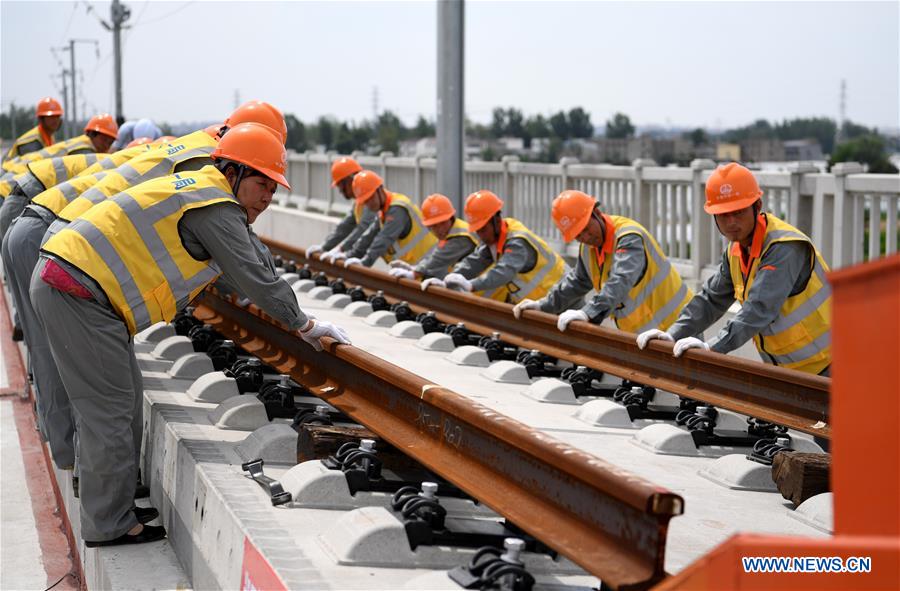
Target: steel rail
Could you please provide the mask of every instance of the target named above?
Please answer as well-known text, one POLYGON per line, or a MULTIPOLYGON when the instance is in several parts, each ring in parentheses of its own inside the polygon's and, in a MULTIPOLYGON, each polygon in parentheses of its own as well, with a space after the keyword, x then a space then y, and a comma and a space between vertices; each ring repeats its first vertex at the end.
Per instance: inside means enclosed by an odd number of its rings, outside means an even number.
POLYGON ((824 438, 830 438, 829 409, 830 379, 763 363, 701 350, 689 350, 680 358, 673 358, 671 342, 652 341, 644 351, 637 348, 635 334, 586 323, 574 323, 563 333, 556 328, 556 316, 537 311, 526 311, 518 321, 512 316, 512 305, 438 287, 430 287, 423 293, 419 282, 395 278, 385 273, 357 265, 346 268, 306 257, 303 249, 272 240, 264 240, 273 253, 308 264, 310 268, 343 279, 346 283, 383 291, 386 296, 407 302, 417 309, 434 311, 439 319, 464 322, 469 329, 486 334, 500 332, 503 339, 517 346, 538 349, 547 354, 719 407, 789 427, 824 438))
POLYGON ((602 580, 605 585, 619 589, 644 589, 662 579, 668 521, 684 511, 681 497, 407 371, 352 346, 342 346, 327 338, 325 351, 317 353, 300 338, 252 305, 242 308, 234 300, 211 291, 201 297, 193 314, 260 359, 295 378, 317 395, 346 414, 602 580))

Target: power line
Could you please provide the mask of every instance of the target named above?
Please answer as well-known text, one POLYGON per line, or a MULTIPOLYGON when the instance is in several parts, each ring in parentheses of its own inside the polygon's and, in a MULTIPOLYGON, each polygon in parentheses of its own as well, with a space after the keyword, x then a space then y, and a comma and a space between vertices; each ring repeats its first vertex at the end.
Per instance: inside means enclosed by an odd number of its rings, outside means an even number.
POLYGON ((166 14, 151 20, 142 24, 146 25, 155 23, 165 19, 179 12, 188 6, 194 3, 194 0, 186 2, 174 10, 166 14))

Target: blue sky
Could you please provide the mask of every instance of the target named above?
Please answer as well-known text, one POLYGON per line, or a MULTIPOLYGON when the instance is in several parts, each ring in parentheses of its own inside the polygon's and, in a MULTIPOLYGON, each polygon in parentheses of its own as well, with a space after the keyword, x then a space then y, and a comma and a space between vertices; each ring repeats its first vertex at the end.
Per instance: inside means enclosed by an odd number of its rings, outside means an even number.
MULTIPOLYGON (((847 79, 849 119, 883 128, 900 126, 900 2, 478 2, 466 4, 466 101, 469 117, 487 122, 492 106, 516 106, 528 113, 547 113, 581 104, 599 125, 615 111, 627 112, 637 124, 720 127, 739 126, 760 117, 771 119, 817 115, 837 116, 840 79, 847 79)), ((262 98, 307 121, 324 114, 355 120, 372 117, 373 89, 377 86, 379 108, 393 110, 410 123, 419 113, 433 118, 436 92, 436 5, 429 1, 305 2, 125 1, 132 11, 124 52, 124 114, 172 122, 222 118, 232 108, 237 90, 241 99, 262 98)), ((72 37, 99 40, 99 58, 92 44, 79 44, 76 50, 82 78, 80 100, 91 111, 113 110, 111 39, 96 17, 108 18, 109 2, 57 2, 1 0, 0 9, 0 99, 5 110, 12 101, 25 105, 46 94, 58 95, 60 67, 49 48, 62 46, 72 37)), ((68 65, 68 53, 58 52, 59 59, 68 65)))

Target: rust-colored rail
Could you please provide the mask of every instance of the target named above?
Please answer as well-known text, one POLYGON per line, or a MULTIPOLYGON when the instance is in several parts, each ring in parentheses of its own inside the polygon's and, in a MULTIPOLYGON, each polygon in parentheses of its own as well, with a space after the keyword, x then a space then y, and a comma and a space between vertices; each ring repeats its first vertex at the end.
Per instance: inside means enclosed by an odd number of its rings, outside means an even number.
POLYGON ((205 293, 193 314, 267 363, 292 376, 328 402, 602 580, 609 588, 643 589, 662 579, 668 520, 683 512, 683 498, 448 390, 351 346, 340 346, 328 339, 325 351, 318 353, 254 306, 243 308, 214 293, 205 293))
POLYGON ((512 316, 511 305, 438 287, 429 287, 427 292, 421 291, 419 282, 395 278, 382 272, 356 265, 349 268, 328 264, 315 258, 307 259, 304 250, 277 241, 265 240, 273 253, 308 264, 312 268, 343 279, 346 283, 384 292, 386 296, 407 302, 417 310, 433 310, 442 321, 463 321, 470 330, 489 334, 494 331, 500 332, 504 340, 521 347, 538 349, 547 354, 733 411, 766 420, 825 438, 830 438, 829 411, 830 379, 722 354, 696 350, 687 351, 680 360, 672 356, 672 344, 653 340, 643 352, 637 348, 634 334, 585 323, 573 323, 565 333, 557 330, 555 316, 536 311, 526 311, 519 321, 512 316))

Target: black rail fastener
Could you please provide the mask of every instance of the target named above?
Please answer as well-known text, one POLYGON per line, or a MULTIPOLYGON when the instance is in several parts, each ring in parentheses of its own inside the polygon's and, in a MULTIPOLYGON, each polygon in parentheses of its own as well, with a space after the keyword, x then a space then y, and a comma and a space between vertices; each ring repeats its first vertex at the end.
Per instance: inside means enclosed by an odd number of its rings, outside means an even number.
POLYGON ((206 352, 212 362, 213 366, 216 371, 222 371, 234 365, 238 358, 238 353, 237 348, 234 342, 228 339, 224 339, 211 343, 206 352))
POLYGON ((304 265, 296 271, 300 279, 311 279, 313 275, 312 271, 308 264, 304 264, 304 265))
POLYGON ((302 425, 318 425, 329 426, 333 425, 333 421, 329 407, 324 405, 317 405, 313 408, 303 408, 295 413, 293 419, 292 426, 295 430, 299 430, 302 425))
POLYGON ((240 358, 235 361, 230 368, 224 370, 225 375, 235 379, 238 390, 241 394, 249 392, 258 392, 264 381, 264 365, 259 359, 252 357, 248 358, 240 358))
POLYGON ((241 467, 244 472, 248 472, 250 477, 255 481, 269 494, 273 506, 277 506, 291 502, 292 498, 291 493, 284 491, 280 482, 264 474, 264 462, 262 458, 243 463, 241 467))
POLYGON ((295 260, 291 259, 287 263, 283 265, 284 273, 296 273, 298 269, 297 264, 295 260))
POLYGON ((187 336, 192 328, 201 324, 202 323, 193 316, 194 308, 195 307, 189 306, 177 313, 172 322, 174 328, 177 335, 182 336, 187 336))
POLYGON ((368 297, 368 301, 372 307, 373 311, 379 311, 388 310, 390 306, 387 301, 382 290, 378 290, 377 292, 373 294, 368 297))
POLYGON ((282 267, 284 263, 283 257, 279 255, 275 255, 273 258, 273 262, 276 267, 282 267))
POLYGON ((465 589, 508 591, 531 591, 535 583, 534 577, 528 573, 520 556, 525 547, 525 541, 517 538, 505 538, 503 550, 492 546, 486 546, 478 549, 467 565, 456 567, 447 572, 450 579, 465 589))
POLYGON ((422 327, 424 333, 426 334, 434 332, 443 332, 447 325, 439 321, 436 316, 435 312, 431 311, 427 311, 419 314, 415 319, 422 327))
POLYGON ((367 297, 368 297, 362 287, 358 286, 354 286, 356 287, 349 288, 347 292, 351 299, 351 302, 366 301, 367 297))
POLYGON ((793 452, 792 441, 789 435, 785 434, 772 439, 761 439, 756 442, 753 447, 750 454, 746 456, 748 460, 769 466, 773 464, 775 455, 782 452, 788 453, 793 452))
POLYGON ((327 286, 329 283, 329 279, 325 272, 320 272, 313 275, 313 279, 315 286, 327 286))
POLYGON ((398 322, 414 320, 415 315, 407 301, 400 301, 402 302, 397 302, 390 306, 390 310, 394 313, 398 322))
POLYGON ((479 340, 481 339, 481 335, 471 332, 462 321, 455 324, 450 324, 446 326, 444 333, 449 335, 453 340, 454 346, 458 347, 468 345, 477 345, 479 340))
POLYGON ((224 339, 223 335, 217 331, 211 326, 207 324, 200 324, 191 328, 188 334, 195 352, 207 352, 212 343, 224 339))
POLYGON ((542 377, 560 377, 562 373, 563 369, 556 366, 557 359, 548 355, 542 353, 536 349, 520 351, 515 360, 526 368, 529 378, 542 377))
POLYGON ((518 347, 502 340, 499 332, 494 332, 489 336, 481 336, 478 341, 478 346, 486 351, 490 361, 505 360, 515 360, 519 352, 518 347))
POLYGON ((279 375, 279 380, 265 382, 260 388, 256 398, 264 404, 269 421, 275 418, 293 418, 297 412, 294 396, 298 394, 302 395, 306 391, 301 387, 294 388, 289 375, 279 375))
POLYGON ((344 294, 347 292, 347 288, 344 282, 341 278, 337 278, 332 281, 329 284, 332 290, 333 294, 344 294))

